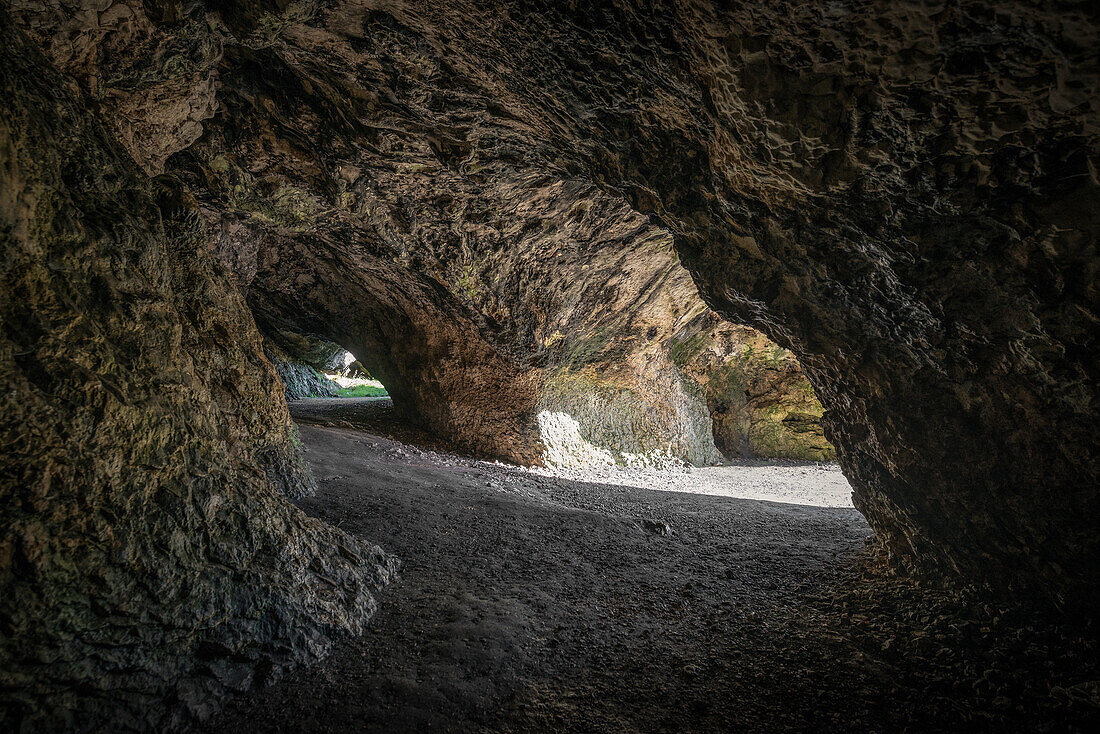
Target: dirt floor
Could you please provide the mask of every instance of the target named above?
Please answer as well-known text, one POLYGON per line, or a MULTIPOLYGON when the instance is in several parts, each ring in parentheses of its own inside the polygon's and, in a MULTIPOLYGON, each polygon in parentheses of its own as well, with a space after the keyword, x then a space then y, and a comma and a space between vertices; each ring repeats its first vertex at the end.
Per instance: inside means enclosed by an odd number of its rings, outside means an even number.
POLYGON ((871 531, 851 505, 846 484, 836 467, 788 462, 756 463, 661 474, 607 472, 589 477, 554 475, 417 448, 379 434, 416 440, 415 431, 394 424, 388 401, 342 399, 291 404, 321 492, 300 504, 305 511, 383 546, 405 562, 400 579, 385 592, 368 635, 342 641, 326 662, 232 701, 208 727, 209 732, 480 731, 676 732, 773 731, 1066 731, 1091 729, 1100 711, 1100 675, 1094 631, 1037 621, 1022 610, 990 607, 957 591, 929 589, 883 574, 870 549, 871 531))

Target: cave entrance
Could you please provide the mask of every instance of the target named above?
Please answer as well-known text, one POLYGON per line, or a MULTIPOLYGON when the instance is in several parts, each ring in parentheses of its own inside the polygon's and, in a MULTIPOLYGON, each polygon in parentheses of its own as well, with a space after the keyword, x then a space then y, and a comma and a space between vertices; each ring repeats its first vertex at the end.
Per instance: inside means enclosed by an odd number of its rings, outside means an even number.
MULTIPOLYGON (((795 356, 754 329, 726 321, 704 303, 689 272, 680 265, 670 233, 639 221, 636 239, 643 254, 626 269, 618 254, 623 243, 613 239, 575 253, 575 266, 559 273, 525 257, 502 267, 495 283, 509 282, 506 273, 525 272, 524 283, 546 275, 552 279, 541 286, 525 285, 518 294, 463 288, 454 268, 429 275, 350 243, 346 249, 311 235, 270 235, 246 298, 261 331, 267 335, 290 400, 314 397, 391 397, 394 416, 457 452, 522 464, 656 466, 679 462, 700 467, 746 457, 830 461, 836 456, 821 427, 822 408, 795 356)), ((606 218, 593 218, 580 229, 558 209, 574 206, 577 192, 547 193, 560 204, 538 215, 562 232, 598 237, 606 218)))
POLYGON ((339 345, 321 338, 280 332, 277 336, 265 336, 264 349, 284 385, 286 400, 291 401, 316 398, 328 399, 355 398, 389 399, 389 392, 377 373, 350 351, 339 345))
POLYGON ((561 351, 567 356, 549 368, 540 386, 537 417, 547 464, 559 466, 616 465, 631 468, 677 465, 709 466, 745 460, 833 462, 837 456, 822 427, 823 407, 795 355, 750 326, 730 323, 700 304, 697 314, 679 318, 660 313, 656 320, 666 331, 652 325, 645 341, 626 357, 613 344, 582 361, 568 357, 587 338, 582 331, 572 344, 564 336, 561 351))
POLYGON ((368 367, 352 353, 346 350, 338 356, 338 363, 342 362, 343 367, 332 373, 322 373, 336 385, 333 398, 389 398, 389 393, 386 387, 368 367))

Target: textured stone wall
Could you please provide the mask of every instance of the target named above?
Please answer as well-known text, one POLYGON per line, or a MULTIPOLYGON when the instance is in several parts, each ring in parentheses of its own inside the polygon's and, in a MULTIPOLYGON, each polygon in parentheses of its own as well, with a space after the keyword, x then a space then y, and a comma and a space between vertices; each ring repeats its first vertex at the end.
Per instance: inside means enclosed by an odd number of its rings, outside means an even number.
POLYGON ((670 355, 689 391, 705 400, 716 447, 727 457, 766 457, 823 461, 835 459, 835 450, 825 437, 821 423, 823 409, 811 386, 791 352, 776 345, 753 328, 728 323, 709 310, 690 320, 673 335, 670 355))
POLYGON ((359 631, 375 609, 373 592, 391 577, 395 563, 378 550, 298 512, 287 499, 312 491, 274 370, 263 357, 259 336, 237 288, 214 258, 199 223, 171 182, 153 183, 115 141, 75 85, 57 73, 0 8, 0 242, 5 256, 0 274, 0 636, 0 728, 6 731, 109 730, 173 730, 212 713, 221 695, 269 679, 287 666, 318 660, 335 634, 359 631))
POLYGON ((318 371, 313 365, 302 362, 288 355, 270 340, 264 339, 263 352, 274 368, 285 389, 284 393, 286 400, 290 400, 313 397, 335 397, 337 385, 334 381, 318 371))
MULTIPOLYGON (((105 112, 116 135, 148 171, 166 170, 198 206, 220 260, 229 263, 252 308, 269 326, 324 335, 363 357, 378 357, 383 380, 410 412, 484 450, 505 424, 509 456, 529 457, 540 386, 594 366, 654 375, 670 368, 673 337, 699 310, 684 300, 670 245, 712 311, 754 326, 795 355, 822 402, 824 430, 854 487, 856 501, 897 562, 1067 608, 1096 609, 1100 502, 1097 216, 1097 19, 1089 4, 1008 2, 711 3, 701 0, 502 3, 339 0, 329 3, 149 3, 160 10, 129 26, 101 13, 137 3, 87 3, 70 32, 66 13, 21 8, 20 21, 105 112), (183 127, 140 104, 145 88, 196 100, 183 127), (211 49, 216 51, 216 113, 203 106, 211 49), (134 133, 159 120, 175 133, 159 136, 134 133), (113 68, 137 68, 139 58, 150 77, 114 76, 113 68), (454 376, 475 369, 470 392, 454 376), (471 406, 488 418, 464 427, 471 406)), ((224 425, 285 426, 285 416, 237 409, 237 384, 267 373, 257 345, 244 349, 235 322, 203 343, 128 350, 185 372, 211 364, 184 392, 158 391, 182 419, 164 447, 186 446, 193 429, 204 448, 178 455, 224 457, 225 472, 200 485, 220 497, 261 455, 224 425), (219 367, 256 363, 236 378, 219 367)), ((43 186, 104 195, 75 209, 112 213, 58 222, 58 232, 119 220, 144 205, 129 183, 80 158, 103 147, 81 145, 43 186)), ((52 319, 11 340, 10 360, 25 375, 43 374, 25 353, 42 332, 68 344, 97 321, 52 319)), ((146 241, 166 247, 177 237, 135 230, 115 237, 111 267, 168 269, 173 260, 138 257, 146 241)), ((43 446, 79 447, 81 423, 27 415, 26 422, 55 426, 33 440, 10 428, 28 458, 43 446)), ((56 313, 73 313, 72 298, 90 299, 89 314, 109 308, 120 281, 113 272, 74 283, 56 313)), ((131 383, 97 373, 98 356, 69 372, 77 405, 131 383)), ((163 338, 164 329, 132 332, 130 320, 102 332, 104 345, 163 338)), ((4 325, 40 322, 35 294, 21 290, 4 325)), ((32 250, 41 288, 68 276, 44 250, 32 250)), ((173 293, 210 293, 210 278, 173 272, 173 293)), ((50 516, 55 503, 5 502, 16 517, 50 516)), ((48 491, 78 486, 50 478, 44 453, 32 466, 48 491)), ((24 185, 5 184, 4 210, 21 211, 24 185)), ((28 123, 4 107, 13 136, 28 123)), ((26 231, 13 223, 4 236, 33 243, 26 231)), ((266 467, 292 466, 277 447, 266 467)), ((69 102, 68 119, 83 118, 83 106, 69 102)), ((178 310, 207 301, 180 295, 178 310)), ((30 569, 13 550, 10 568, 30 569)))
MULTIPOLYGON (((454 137, 453 113, 424 108, 440 75, 422 43, 386 19, 350 5, 235 3, 204 7, 124 1, 60 7, 17 3, 21 19, 59 66, 120 114, 112 118, 119 138, 149 170, 169 169, 196 196, 215 235, 219 257, 234 271, 267 333, 290 335, 304 328, 359 351, 389 377, 398 409, 456 446, 488 456, 531 462, 541 457, 532 409, 553 399, 575 411, 589 437, 616 451, 636 451, 649 444, 673 445, 681 459, 706 463, 716 455, 694 391, 688 394, 660 349, 686 316, 705 309, 676 256, 667 232, 647 222, 616 196, 585 182, 534 171, 509 157, 510 143, 483 153, 468 141, 454 137), (215 113, 201 118, 202 134, 180 136, 167 111, 194 108, 209 83, 216 82, 215 113), (327 19, 365 12, 371 46, 320 29, 327 19), (615 392, 615 426, 580 415, 615 392), (158 107, 134 105, 142 98, 161 100, 158 107), (386 89, 398 104, 374 96, 386 89), (591 387, 569 396, 562 387, 591 387)), ((720 412, 748 424, 742 407, 725 401, 720 412)), ((756 446, 764 454, 786 455, 776 442, 756 446)))
MULTIPOLYGON (((431 253, 464 253, 463 242, 516 244, 493 234, 495 210, 536 231, 523 215, 534 191, 559 184, 574 195, 576 211, 627 205, 667 230, 709 307, 759 328, 796 355, 825 406, 825 430, 855 487, 857 503, 898 560, 1078 606, 1096 595, 1098 454, 1094 420, 1097 397, 1096 152, 1097 21, 1086 5, 964 2, 942 7, 921 2, 771 3, 733 6, 699 1, 488 4, 467 2, 390 4, 350 0, 329 5, 310 18, 285 18, 276 34, 225 53, 236 74, 221 81, 246 93, 226 100, 225 120, 252 130, 292 130, 275 166, 262 166, 281 211, 301 221, 301 183, 375 213, 367 224, 401 246, 399 255, 427 271, 452 262, 462 273, 470 262, 431 253), (420 214, 460 207, 452 232, 420 214), (345 169, 325 164, 344 155, 345 169), (326 140, 324 152, 306 141, 326 140)), ((263 9, 251 5, 228 21, 236 33, 263 9)))
POLYGON ((314 234, 271 234, 260 253, 256 276, 247 288, 248 299, 259 323, 272 331, 279 329, 324 335, 364 358, 407 419, 423 424, 461 450, 484 456, 534 464, 541 453, 533 426, 534 384, 526 371, 517 368, 485 334, 476 314, 435 281, 408 271, 389 260, 375 256, 353 239, 340 241, 314 234))
POLYGON ((57 67, 78 81, 93 104, 100 104, 111 111, 107 123, 120 141, 146 173, 162 173, 166 158, 195 141, 201 135, 203 123, 216 113, 216 68, 223 52, 217 33, 211 33, 203 13, 183 14, 183 4, 174 0, 6 0, 5 4, 57 67), (179 32, 167 36, 158 29, 161 23, 174 23, 179 32))
MULTIPOLYGON (((599 2, 582 4, 530 3, 524 13, 458 2, 397 11, 391 25, 416 38, 437 66, 439 95, 490 100, 464 129, 480 153, 510 144, 562 176, 590 178, 666 226, 711 308, 755 325, 796 354, 826 408, 825 428, 855 489, 856 502, 898 560, 1083 609, 1096 603, 1098 453, 1094 423, 1097 401, 1097 218, 1097 20, 1084 5, 964 2, 943 8, 922 3, 757 4, 599 2)), ((363 16, 347 9, 327 27, 359 36, 363 16)))

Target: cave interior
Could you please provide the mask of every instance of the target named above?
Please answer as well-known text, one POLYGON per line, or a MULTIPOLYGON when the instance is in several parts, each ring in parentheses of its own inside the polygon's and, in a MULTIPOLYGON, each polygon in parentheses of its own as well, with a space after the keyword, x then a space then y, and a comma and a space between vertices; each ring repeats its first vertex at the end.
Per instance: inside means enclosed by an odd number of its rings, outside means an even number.
POLYGON ((1100 223, 1100 11, 1089 2, 771 2, 247 0, 6 0, 0 8, 0 230, 5 252, 0 293, 0 518, 0 726, 11 731, 169 731, 228 727, 399 730, 879 730, 1086 730, 1100 709, 1096 624, 1100 551, 1100 223), (493 671, 423 668, 371 679, 436 634, 410 616, 420 603, 435 610, 453 639, 482 639, 493 671), (717 500, 684 484, 731 481, 733 470, 843 488, 841 501, 736 495, 717 500), (638 629, 660 637, 686 623, 705 658, 660 670, 638 629), (569 664, 610 644, 615 664, 578 663, 587 682, 568 688, 569 664), (629 613, 610 614, 622 592, 602 576, 613 566, 635 590, 629 613), (650 675, 654 693, 634 719, 627 710, 650 675), (744 702, 774 688, 774 708, 744 702), (482 510, 463 524, 445 513, 482 510), (346 689, 323 682, 345 671, 346 689))

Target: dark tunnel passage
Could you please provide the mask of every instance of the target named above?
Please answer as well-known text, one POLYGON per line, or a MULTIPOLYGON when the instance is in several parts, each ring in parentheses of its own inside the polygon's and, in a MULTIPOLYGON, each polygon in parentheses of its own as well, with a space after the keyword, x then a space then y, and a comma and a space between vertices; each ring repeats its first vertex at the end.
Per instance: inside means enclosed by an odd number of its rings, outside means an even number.
POLYGON ((386 387, 397 410, 409 420, 430 429, 459 449, 483 456, 531 464, 539 458, 530 424, 533 401, 532 387, 524 385, 518 372, 485 337, 472 312, 437 283, 355 247, 355 243, 338 243, 313 238, 270 235, 259 253, 256 274, 245 292, 258 323, 269 333, 281 331, 318 334, 362 357, 386 387))
MULTIPOLYGON (((334 648, 334 666, 396 649, 370 626, 393 633, 422 601, 451 633, 429 644, 443 657, 492 615, 518 666, 470 672, 493 687, 491 712, 458 680, 425 721, 460 700, 468 726, 714 728, 734 714, 707 697, 737 702, 783 677, 787 728, 808 727, 814 699, 827 700, 831 728, 896 726, 906 717, 886 704, 894 687, 924 729, 1021 721, 1058 730, 1096 714, 1095 630, 1100 504, 1098 301, 1097 17, 1084 5, 1017 2, 806 4, 471 2, 88 2, 64 4, 5 2, 0 9, 0 396, 0 725, 18 730, 184 730, 210 718, 224 702, 299 668, 298 696, 334 648), (458 455, 292 421, 275 363, 303 337, 348 349, 386 386, 398 416, 458 455), (629 677, 649 666, 651 650, 634 636, 586 691, 559 686, 594 630, 625 620, 655 634, 687 624, 698 650, 658 677, 652 720, 629 719, 629 677), (834 459, 850 484, 855 508, 768 501, 769 471, 809 487, 834 459), (714 499, 661 486, 660 458, 686 477, 749 467, 757 494, 714 499), (568 618, 567 654, 530 652, 555 635, 545 620, 568 618), (469 593, 424 581, 443 571, 471 575, 469 593), (566 474, 595 462, 619 484, 566 474), (500 576, 528 584, 509 594, 494 586, 496 552, 500 576), (858 706, 813 687, 824 675, 858 706), (605 692, 610 707, 576 715, 605 692), (728 657, 710 649, 736 637, 728 657), (515 671, 529 687, 502 684, 515 671)), ((768 707, 746 708, 742 725, 766 727, 768 707)))

